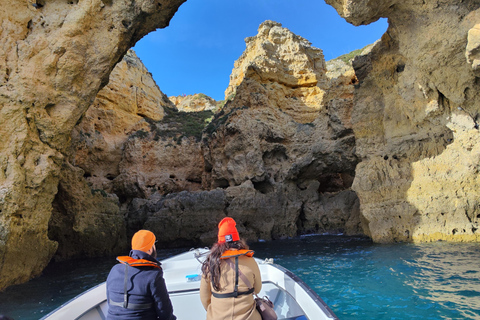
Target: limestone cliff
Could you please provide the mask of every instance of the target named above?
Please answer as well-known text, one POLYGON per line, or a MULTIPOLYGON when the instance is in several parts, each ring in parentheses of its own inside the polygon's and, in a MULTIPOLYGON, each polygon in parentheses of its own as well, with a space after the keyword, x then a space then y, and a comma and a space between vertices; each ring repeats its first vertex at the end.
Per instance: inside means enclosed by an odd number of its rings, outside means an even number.
MULTIPOLYGON (((349 121, 352 104, 354 75, 352 67, 339 62, 333 63, 327 70, 321 50, 311 47, 309 43, 273 22, 265 22, 259 29, 258 42, 269 41, 269 33, 288 40, 272 46, 272 51, 281 51, 291 47, 296 48, 286 56, 279 55, 277 59, 292 69, 302 68, 322 79, 322 89, 312 82, 311 87, 298 90, 275 82, 244 78, 235 90, 236 94, 207 128, 200 143, 202 130, 213 115, 208 106, 216 108, 215 101, 203 95, 170 98, 176 105, 154 96, 164 97, 160 90, 155 90, 150 100, 162 102, 157 104, 164 118, 155 120, 150 116, 138 114, 134 94, 151 81, 141 62, 130 52, 112 73, 109 84, 99 92, 97 99, 73 132, 71 163, 83 169, 85 179, 94 193, 104 193, 106 202, 113 197, 118 199, 119 211, 124 218, 127 235, 139 228, 148 228, 158 234, 159 245, 176 245, 211 244, 215 237, 216 224, 225 214, 234 216, 247 239, 268 239, 294 235, 300 232, 346 232, 350 234, 361 233, 357 197, 349 188, 352 182, 356 159, 353 153, 354 142, 349 121), (304 124, 296 121, 293 116, 283 113, 282 109, 307 97, 312 104, 318 94, 329 99, 328 103, 301 108, 295 114, 300 120, 305 112, 314 122, 304 124), (258 170, 249 163, 237 165, 224 150, 236 149, 235 157, 253 154, 265 173, 259 176, 249 175, 247 170, 258 170), (263 86, 269 87, 271 94, 263 100, 248 102, 251 110, 244 105, 238 109, 239 103, 263 86), (304 62, 310 59, 313 54, 317 65, 295 64, 291 57, 299 56, 304 62), (218 169, 212 175, 212 162, 218 169), (237 129, 225 131, 225 125, 237 129), (174 107, 190 112, 177 112, 174 107), (270 219, 265 224, 266 213, 270 219)), ((250 53, 247 45, 246 53, 260 66, 265 62, 257 54, 250 53)), ((84 213, 70 211, 70 216, 84 216, 84 213)), ((73 229, 67 224, 62 230, 73 229)), ((77 249, 80 253, 83 247, 79 244, 77 249)))
MULTIPOLYGON (((144 143, 142 138, 150 131, 151 125, 165 118, 170 113, 163 110, 174 107, 160 90, 143 64, 131 49, 116 66, 110 76, 109 83, 97 95, 95 101, 72 132, 72 141, 67 162, 63 167, 59 185, 60 189, 53 203, 53 213, 49 223, 49 238, 58 242, 59 247, 55 255, 56 260, 77 256, 97 256, 103 254, 111 254, 127 248, 126 224, 120 201, 132 193, 136 196, 144 196, 158 187, 158 169, 166 164, 160 159, 150 159, 158 152, 149 147, 151 143, 144 143), (132 158, 136 159, 135 164, 130 163, 132 158)), ((184 164, 180 170, 187 171, 195 170, 193 165, 184 164)), ((171 161, 176 161, 167 152, 160 152, 163 156, 171 161)), ((179 147, 178 152, 186 151, 179 147)))
POLYGON ((478 196, 480 188, 479 170, 480 156, 479 138, 480 93, 478 64, 480 1, 400 1, 326 0, 348 21, 356 25, 369 23, 383 17, 389 17, 389 27, 386 33, 368 54, 354 59, 354 68, 359 81, 355 93, 352 125, 356 140, 356 151, 361 160, 357 167, 353 187, 360 199, 362 216, 368 226, 365 230, 376 242, 449 240, 454 241, 479 241, 480 201, 478 196))
POLYGON ((250 228, 258 228, 257 233, 268 239, 294 235, 300 232, 334 232, 343 231, 350 235, 362 233, 358 212, 355 208, 356 196, 348 191, 353 179, 357 159, 354 152, 355 142, 350 122, 354 84, 356 79, 352 69, 342 64, 346 69, 339 73, 340 68, 327 68, 322 51, 275 22, 268 21, 261 24, 255 37, 246 38, 247 48, 236 63, 226 93, 227 103, 204 131, 203 146, 206 169, 204 183, 210 188, 226 188, 227 194, 231 187, 244 186, 242 190, 250 190, 251 196, 247 197, 238 192, 226 210, 250 228), (339 206, 332 198, 339 197, 338 192, 353 199, 339 206))
MULTIPOLYGON (((154 194, 169 194, 185 190, 192 191, 200 189, 203 171, 203 159, 201 151, 200 139, 206 118, 214 116, 212 112, 206 111, 185 113, 177 111, 172 102, 162 93, 145 67, 133 51, 129 51, 112 72, 109 83, 98 94, 96 99, 72 133, 71 153, 69 160, 73 165, 82 169, 85 183, 93 192, 108 195, 105 200, 113 197, 117 199, 117 210, 122 222, 117 235, 119 246, 129 247, 125 240, 134 229, 143 228, 142 218, 128 212, 129 203, 136 198, 147 198, 154 194)), ((71 252, 86 252, 89 248, 80 244, 74 248, 70 247, 71 252)), ((74 217, 87 215, 83 212, 70 211, 69 216, 74 217)), ((100 234, 104 224, 93 224, 100 234)), ((60 229, 75 233, 71 227, 65 225, 60 229)), ((58 206, 63 207, 64 197, 58 199, 58 206)), ((58 211, 53 211, 57 216, 62 214, 58 211)), ((57 252, 57 256, 66 256, 60 252, 57 252)), ((76 189, 65 187, 66 190, 76 189)))
POLYGON ((165 27, 177 9, 186 0, 88 1, 41 1, 40 5, 30 0, 1 0, 0 59, 0 172, 0 289, 12 284, 23 282, 40 273, 57 250, 57 243, 48 238, 48 225, 52 210, 52 203, 58 190, 60 173, 69 144, 72 129, 93 101, 97 93, 108 81, 109 74, 128 49, 147 33, 161 27, 165 27))
POLYGON ((71 163, 83 169, 87 180, 94 189, 101 189, 111 192, 109 185, 113 179, 120 174, 120 164, 127 141, 132 134, 141 130, 149 130, 149 123, 144 119, 151 119, 151 121, 161 121, 164 117, 164 107, 173 107, 167 97, 163 94, 155 83, 143 64, 138 58, 133 51, 129 51, 111 73, 109 83, 98 94, 92 105, 72 132, 71 163))
POLYGON ((169 98, 178 110, 184 112, 189 112, 210 111, 216 111, 222 106, 213 99, 203 94, 193 94, 195 95, 173 96, 169 97, 169 98))
POLYGON ((271 22, 266 22, 259 29, 258 35, 246 39, 247 48, 240 58, 235 63, 235 67, 230 77, 230 83, 224 94, 227 100, 235 97, 237 88, 245 79, 252 78, 265 85, 267 92, 272 91, 269 100, 278 108, 300 123, 309 123, 315 120, 320 110, 325 104, 328 98, 324 96, 328 82, 325 73, 325 62, 321 50, 311 46, 307 40, 290 32, 285 32, 278 24, 271 22))

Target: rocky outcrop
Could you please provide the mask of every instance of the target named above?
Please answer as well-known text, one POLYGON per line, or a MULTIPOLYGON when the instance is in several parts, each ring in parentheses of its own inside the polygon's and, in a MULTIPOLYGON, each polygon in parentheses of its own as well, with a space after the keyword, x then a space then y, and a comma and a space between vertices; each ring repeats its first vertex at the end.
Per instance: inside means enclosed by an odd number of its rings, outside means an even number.
POLYGON ((143 0, 126 2, 94 0, 90 1, 41 2, 2 0, 0 38, 0 130, 3 138, 0 145, 0 289, 12 284, 23 282, 40 273, 57 250, 57 243, 48 238, 48 225, 51 215, 53 201, 58 190, 61 169, 69 143, 72 129, 93 101, 97 93, 108 81, 108 77, 115 65, 135 42, 151 31, 166 26, 178 7, 185 0, 143 0))
POLYGON ((328 82, 325 72, 325 61, 321 50, 311 46, 307 40, 290 32, 285 32, 280 25, 273 22, 265 22, 259 29, 258 36, 246 38, 247 49, 235 63, 235 67, 230 77, 230 83, 224 94, 227 100, 234 99, 237 89, 245 79, 252 78, 266 86, 266 92, 272 91, 268 99, 279 109, 300 123, 309 123, 315 120, 320 110, 325 104, 328 98, 324 96, 328 82))
MULTIPOLYGON (((93 192, 108 195, 117 199, 117 210, 122 217, 122 228, 117 234, 119 247, 129 247, 125 240, 131 232, 143 227, 142 219, 129 212, 128 207, 134 198, 145 199, 155 194, 168 194, 183 191, 194 191, 200 189, 203 171, 203 160, 200 142, 201 133, 205 123, 205 118, 214 116, 211 111, 189 113, 178 112, 170 100, 162 93, 145 67, 133 51, 129 51, 112 72, 109 83, 98 94, 96 99, 72 133, 72 138, 70 162, 83 171, 84 180, 93 192)), ((70 212, 69 216, 86 216, 84 211, 70 212)), ((79 245, 75 248, 81 253, 88 251, 88 247, 79 245)), ((105 226, 96 222, 99 235, 105 226)), ((61 229, 75 233, 71 226, 67 225, 61 229)), ((64 197, 59 199, 59 206, 63 206, 64 197)), ((92 255, 96 252, 93 246, 92 255)), ((72 189, 65 186, 66 191, 72 189)), ((62 184, 68 184, 61 179, 62 184)))
POLYGON ((353 71, 338 74, 333 78, 328 78, 326 65, 321 50, 313 47, 304 39, 295 35, 276 22, 268 21, 260 25, 258 36, 246 39, 247 49, 236 63, 226 95, 230 96, 229 101, 206 129, 204 137, 207 152, 205 156, 213 187, 238 185, 247 179, 260 182, 265 181, 272 183, 278 181, 304 179, 321 176, 326 168, 332 167, 334 173, 343 171, 352 175, 356 164, 356 157, 352 151, 355 141, 350 125, 350 114, 352 106, 353 84, 356 80, 353 71), (244 75, 240 83, 238 75, 244 75), (258 48, 268 48, 267 52, 258 48), (307 84, 305 79, 310 79, 307 84))
POLYGON ((204 131, 203 146, 206 169, 204 183, 210 189, 225 188, 227 192, 246 183, 250 186, 248 200, 240 192, 230 199, 227 213, 236 212, 240 222, 250 219, 245 229, 259 228, 254 234, 268 239, 295 235, 302 232, 330 232, 342 230, 349 234, 362 233, 356 200, 349 201, 348 213, 334 205, 333 195, 348 190, 352 182, 357 161, 354 151, 355 141, 350 122, 354 84, 356 80, 353 70, 341 62, 341 66, 332 66, 328 72, 321 50, 311 46, 309 42, 284 28, 278 23, 267 21, 260 25, 257 36, 246 39, 247 48, 235 65, 229 86, 226 91, 227 103, 204 131), (266 214, 270 223, 263 223, 266 214), (319 209, 328 207, 332 210, 319 209))
POLYGON ((193 95, 173 96, 169 97, 169 98, 178 110, 182 112, 189 112, 210 111, 215 112, 222 106, 213 99, 209 97, 204 94, 195 94, 193 95))
POLYGON ((353 188, 360 198, 362 218, 368 227, 364 230, 377 242, 446 240, 451 241, 479 241, 480 203, 478 197, 480 186, 478 167, 480 158, 479 139, 480 89, 478 79, 478 23, 480 15, 480 1, 417 2, 401 1, 348 1, 326 0, 348 21, 356 25, 369 23, 381 17, 388 17, 390 25, 386 33, 368 54, 354 59, 354 66, 359 82, 355 91, 354 108, 352 115, 352 125, 356 140, 356 152, 361 161, 357 167, 353 188))
POLYGON ((233 217, 237 222, 237 227, 243 238, 253 241, 287 237, 295 235, 299 232, 328 233, 345 231, 350 234, 361 234, 358 198, 353 191, 318 193, 319 183, 315 181, 302 184, 300 189, 295 183, 278 184, 268 194, 258 190, 258 186, 247 179, 242 185, 205 191, 193 192, 183 192, 166 195, 155 194, 147 199, 133 199, 127 211, 133 225, 142 226, 160 235, 158 245, 166 247, 177 246, 210 245, 216 241, 218 221, 227 215, 233 217))
POLYGON ((84 177, 84 171, 77 167, 72 166, 69 162, 65 162, 62 167, 57 193, 53 202, 53 208, 48 227, 48 237, 58 243, 58 247, 53 258, 56 261, 80 257, 95 257, 109 255, 120 252, 122 248, 126 250, 128 246, 125 232, 126 228, 123 214, 119 211, 119 198, 113 194, 107 194, 104 190, 94 189, 88 185, 84 177))
POLYGON ((146 119, 153 121, 161 121, 164 117, 164 108, 173 107, 167 97, 162 93, 145 67, 131 49, 117 65, 111 74, 109 83, 97 95, 96 99, 75 128, 72 133, 71 155, 69 160, 72 164, 81 168, 85 171, 84 176, 93 188, 112 192, 111 181, 120 174, 120 163, 124 155, 124 150, 129 139, 134 134, 142 131, 147 132, 150 126, 146 119))
MULTIPOLYGON (((118 198, 119 211, 125 218, 126 236, 140 228, 147 228, 158 234, 159 246, 211 244, 215 237, 216 224, 225 215, 236 217, 243 236, 250 240, 279 238, 306 232, 345 232, 349 234, 362 234, 356 195, 349 188, 352 182, 356 159, 353 153, 354 142, 349 121, 352 104, 354 75, 352 67, 340 62, 333 62, 327 69, 321 52, 277 23, 267 22, 260 27, 260 34, 255 38, 258 43, 272 41, 269 34, 277 34, 270 55, 289 47, 295 48, 287 58, 298 55, 306 62, 310 58, 299 53, 314 54, 317 66, 292 63, 291 69, 302 68, 322 79, 322 88, 315 85, 298 90, 272 80, 262 81, 246 77, 235 90, 235 95, 207 128, 200 143, 203 128, 214 114, 208 111, 193 111, 215 101, 202 95, 189 96, 171 100, 177 102, 176 106, 162 98, 157 104, 163 115, 158 121, 139 113, 129 88, 136 87, 143 91, 143 83, 152 81, 139 60, 130 52, 115 69, 109 84, 100 92, 95 102, 75 129, 73 134, 71 162, 83 170, 85 179, 94 193, 115 194, 103 199, 118 198), (329 99, 328 104, 312 106, 316 110, 321 110, 314 119, 310 110, 305 111, 313 119, 312 123, 300 123, 282 111, 291 102, 307 100, 311 103, 318 92, 329 99), (271 94, 263 100, 245 101, 259 88, 271 90, 271 94), (249 163, 237 164, 237 158, 247 155, 262 169, 254 167, 249 163), (264 170, 259 176, 251 175, 248 170, 264 170), (233 160, 224 150, 236 151, 233 160), (190 112, 177 112, 174 107, 185 110, 190 112), (277 43, 280 38, 288 39, 281 44, 277 43), (212 174, 212 162, 217 169, 212 174)), ((277 59, 286 67, 286 56, 278 55, 277 59)), ((260 67, 264 63, 260 57, 252 56, 260 67)), ((163 96, 158 89, 151 97, 163 96)), ((83 211, 69 216, 84 216, 83 211)), ((69 224, 62 230, 72 229, 69 224)))
POLYGON ((110 81, 97 95, 95 101, 72 132, 72 141, 69 156, 62 169, 58 193, 53 203, 53 213, 49 223, 49 238, 58 242, 59 247, 55 255, 56 260, 79 256, 96 256, 117 253, 128 248, 127 235, 126 231, 129 226, 124 219, 125 213, 121 205, 133 197, 146 197, 155 192, 170 192, 190 189, 186 178, 200 186, 202 162, 197 160, 201 155, 199 143, 188 144, 188 140, 178 143, 155 138, 159 131, 151 132, 156 123, 169 118, 174 106, 160 90, 143 64, 131 49, 117 65, 110 75, 110 81), (182 154, 198 154, 197 158, 185 158, 182 154))

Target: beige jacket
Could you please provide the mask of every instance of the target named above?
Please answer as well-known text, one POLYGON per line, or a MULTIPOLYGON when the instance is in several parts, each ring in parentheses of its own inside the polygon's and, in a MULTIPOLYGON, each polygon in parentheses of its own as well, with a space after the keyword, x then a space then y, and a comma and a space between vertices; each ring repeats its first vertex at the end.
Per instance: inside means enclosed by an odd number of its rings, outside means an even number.
MULTIPOLYGON (((200 297, 203 305, 207 312, 207 320, 261 320, 261 316, 256 309, 253 294, 241 295, 235 298, 217 298, 212 295, 213 288, 209 277, 202 276, 200 288, 200 297)), ((259 268, 256 262, 253 258, 245 256, 239 256, 239 268, 243 274, 247 277, 254 289, 254 292, 258 294, 261 290, 262 284, 261 276, 259 268)), ((230 267, 225 260, 221 262, 221 270, 220 285, 222 290, 217 293, 229 293, 234 291, 235 281, 235 270, 230 267)), ((239 276, 238 285, 238 292, 246 292, 249 288, 239 276)), ((234 258, 229 259, 234 263, 234 258)))

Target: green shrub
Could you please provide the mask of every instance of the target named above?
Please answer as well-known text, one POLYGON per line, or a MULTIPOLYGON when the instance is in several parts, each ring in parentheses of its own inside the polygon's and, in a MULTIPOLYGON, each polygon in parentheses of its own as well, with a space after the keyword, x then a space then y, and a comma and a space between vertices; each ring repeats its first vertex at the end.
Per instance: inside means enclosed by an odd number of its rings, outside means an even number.
POLYGON ((157 142, 161 137, 163 141, 166 138, 172 138, 177 144, 181 144, 181 138, 186 137, 193 137, 198 141, 201 139, 203 130, 208 123, 207 120, 213 118, 213 111, 187 112, 181 112, 174 109, 165 108, 165 114, 164 119, 158 122, 148 118, 144 118, 150 126, 150 130, 154 133, 154 138, 157 142))
POLYGON ((99 193, 104 197, 106 198, 108 196, 106 192, 104 190, 100 189, 92 189, 91 191, 92 195, 95 195, 95 193, 99 193))

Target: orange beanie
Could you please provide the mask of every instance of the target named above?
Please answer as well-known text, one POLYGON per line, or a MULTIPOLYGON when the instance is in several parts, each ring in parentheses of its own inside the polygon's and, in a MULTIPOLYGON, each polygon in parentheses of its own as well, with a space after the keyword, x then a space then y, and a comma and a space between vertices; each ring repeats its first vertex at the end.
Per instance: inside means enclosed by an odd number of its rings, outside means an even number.
POLYGON ((218 243, 222 243, 236 241, 240 240, 239 234, 235 226, 236 226, 236 222, 231 218, 230 217, 226 217, 220 222, 218 226, 219 230, 218 235, 218 243))
POLYGON ((156 238, 154 234, 150 231, 146 230, 139 230, 139 231, 135 233, 132 239, 132 250, 138 250, 146 252, 152 248, 156 240, 156 238))

